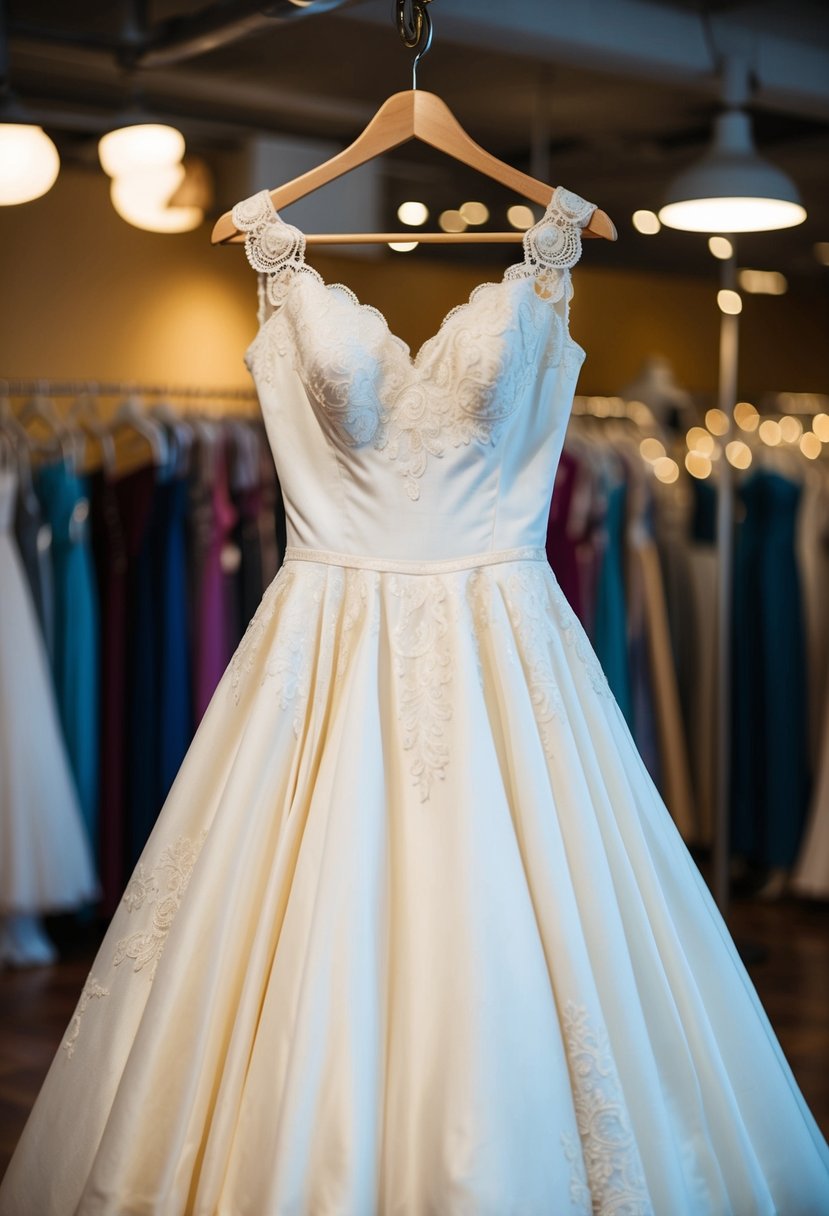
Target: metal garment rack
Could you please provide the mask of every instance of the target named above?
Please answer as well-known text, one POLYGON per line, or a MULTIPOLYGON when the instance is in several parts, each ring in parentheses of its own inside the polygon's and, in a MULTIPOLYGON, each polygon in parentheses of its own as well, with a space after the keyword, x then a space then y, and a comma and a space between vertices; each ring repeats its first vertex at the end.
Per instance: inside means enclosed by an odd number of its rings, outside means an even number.
POLYGON ((95 397, 123 397, 128 396, 173 398, 179 400, 197 401, 258 402, 257 394, 253 389, 188 386, 179 386, 172 384, 144 384, 134 381, 58 380, 38 378, 34 379, 0 379, 0 396, 17 397, 41 394, 50 397, 67 397, 87 395, 95 397))

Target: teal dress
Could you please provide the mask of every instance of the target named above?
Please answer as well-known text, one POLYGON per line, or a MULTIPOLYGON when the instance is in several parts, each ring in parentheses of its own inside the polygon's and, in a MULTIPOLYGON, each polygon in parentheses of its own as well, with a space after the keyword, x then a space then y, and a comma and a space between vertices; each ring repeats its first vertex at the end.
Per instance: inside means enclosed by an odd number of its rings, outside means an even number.
POLYGON ((54 635, 53 674, 62 727, 84 819, 97 864, 98 760, 98 697, 99 629, 97 597, 89 531, 89 502, 86 481, 61 463, 42 468, 37 475, 36 489, 44 515, 52 530, 53 591, 54 599, 54 635))

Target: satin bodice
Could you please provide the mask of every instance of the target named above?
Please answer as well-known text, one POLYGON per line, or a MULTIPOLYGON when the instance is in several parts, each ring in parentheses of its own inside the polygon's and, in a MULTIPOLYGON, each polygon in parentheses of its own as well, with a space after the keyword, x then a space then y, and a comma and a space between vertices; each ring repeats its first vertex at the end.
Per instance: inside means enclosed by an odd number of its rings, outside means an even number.
POLYGON ((523 261, 508 268, 499 282, 479 285, 465 303, 453 309, 415 355, 391 330, 383 315, 340 284, 327 285, 305 261, 303 235, 277 215, 266 190, 234 207, 234 222, 246 235, 247 258, 260 274, 260 329, 245 357, 257 387, 285 501, 288 546, 376 557, 427 561, 527 547, 544 547, 553 483, 584 352, 569 336, 570 271, 580 255, 582 229, 594 206, 559 187, 540 221, 525 234, 523 261))

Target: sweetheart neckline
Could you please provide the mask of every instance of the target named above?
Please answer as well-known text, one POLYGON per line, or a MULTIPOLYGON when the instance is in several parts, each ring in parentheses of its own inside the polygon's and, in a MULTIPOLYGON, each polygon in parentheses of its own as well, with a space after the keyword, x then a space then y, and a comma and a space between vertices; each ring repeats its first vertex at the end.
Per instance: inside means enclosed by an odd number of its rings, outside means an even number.
MULTIPOLYGON (((469 292, 467 299, 455 305, 445 314, 436 330, 422 342, 416 353, 412 355, 411 346, 393 330, 382 310, 370 304, 363 303, 352 289, 342 282, 328 283, 316 268, 309 265, 303 260, 302 267, 293 273, 289 282, 286 295, 280 306, 261 324, 245 354, 245 361, 250 356, 260 337, 287 304, 291 289, 296 283, 306 277, 327 292, 332 293, 340 292, 344 302, 359 312, 374 315, 382 324, 385 336, 406 361, 410 375, 418 375, 421 370, 421 362, 427 350, 438 341, 449 321, 468 310, 487 289, 499 289, 514 284, 530 283, 535 294, 535 280, 528 276, 508 277, 508 272, 516 267, 521 267, 523 263, 513 263, 506 267, 499 279, 485 281, 475 285, 469 292)), ((568 320, 564 319, 564 346, 579 353, 583 361, 586 357, 586 350, 570 336, 568 320)), ((541 301, 546 307, 550 307, 550 301, 541 301)))
MULTIPOLYGON (((416 353, 412 354, 411 346, 393 330, 385 314, 375 306, 362 303, 354 291, 342 282, 328 283, 318 270, 308 264, 305 258, 306 236, 301 229, 282 218, 275 206, 268 190, 263 190, 246 202, 251 202, 258 198, 266 213, 279 229, 293 234, 293 248, 287 256, 287 264, 292 264, 292 273, 286 285, 286 296, 272 316, 281 311, 295 280, 310 277, 328 292, 340 291, 357 311, 373 314, 381 321, 386 337, 404 358, 410 375, 416 377, 419 373, 424 355, 438 340, 449 321, 469 309, 477 297, 489 289, 503 288, 513 282, 530 281, 535 286, 535 273, 525 273, 533 261, 528 242, 529 236, 543 229, 545 223, 555 222, 554 216, 560 214, 559 194, 570 194, 558 187, 554 192, 541 217, 524 235, 524 258, 506 266, 498 279, 485 281, 474 286, 465 300, 454 306, 444 315, 436 330, 422 342, 416 353)), ((569 336, 569 306, 564 319, 564 346, 577 350, 586 359, 586 351, 569 336)), ((272 318, 268 317, 262 323, 245 356, 250 353, 258 337, 272 318)), ((570 266, 560 266, 561 274, 570 282, 570 266)), ((595 206, 573 196, 592 211, 595 206)), ((555 301, 545 300, 549 305, 555 301)))

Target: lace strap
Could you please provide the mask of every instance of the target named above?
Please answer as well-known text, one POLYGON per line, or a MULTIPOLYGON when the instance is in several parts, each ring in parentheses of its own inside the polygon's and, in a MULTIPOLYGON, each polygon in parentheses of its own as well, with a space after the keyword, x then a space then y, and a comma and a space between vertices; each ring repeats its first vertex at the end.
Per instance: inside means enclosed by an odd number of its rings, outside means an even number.
POLYGON ((235 205, 231 213, 233 222, 238 230, 245 233, 245 250, 250 265, 260 273, 260 298, 259 321, 263 321, 267 303, 277 309, 283 302, 293 275, 311 269, 305 265, 305 237, 300 230, 281 219, 272 202, 269 191, 265 189, 235 205))
POLYGON ((579 261, 581 254, 581 231, 596 209, 595 205, 563 187, 557 187, 541 219, 525 232, 523 240, 524 260, 507 271, 507 278, 536 278, 536 292, 546 298, 557 299, 563 294, 569 271, 579 261))

